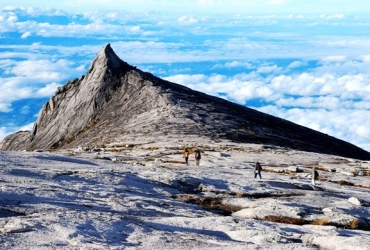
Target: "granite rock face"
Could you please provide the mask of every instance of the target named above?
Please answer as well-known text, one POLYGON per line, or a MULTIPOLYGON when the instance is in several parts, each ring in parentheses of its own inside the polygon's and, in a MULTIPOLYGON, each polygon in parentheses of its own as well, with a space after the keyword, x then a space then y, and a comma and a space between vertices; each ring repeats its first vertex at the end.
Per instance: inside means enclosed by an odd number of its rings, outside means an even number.
POLYGON ((134 139, 143 138, 155 140, 171 137, 185 138, 189 136, 201 136, 212 140, 225 139, 236 142, 264 144, 306 151, 337 155, 359 159, 370 159, 370 153, 359 148, 349 143, 279 118, 215 97, 196 91, 175 83, 169 82, 142 71, 128 64, 120 59, 111 48, 110 44, 106 44, 96 56, 86 74, 80 78, 69 81, 62 87, 58 88, 55 94, 41 109, 33 130, 30 134, 18 133, 10 135, 3 140, 3 148, 7 150, 33 150, 40 149, 45 150, 83 146, 100 146, 123 143, 134 139))
POLYGON ((19 131, 17 132, 12 134, 8 136, 2 141, 1 146, 1 150, 5 150, 3 151, 10 150, 14 150, 12 149, 21 150, 26 150, 27 144, 28 141, 31 133, 30 131, 19 131))

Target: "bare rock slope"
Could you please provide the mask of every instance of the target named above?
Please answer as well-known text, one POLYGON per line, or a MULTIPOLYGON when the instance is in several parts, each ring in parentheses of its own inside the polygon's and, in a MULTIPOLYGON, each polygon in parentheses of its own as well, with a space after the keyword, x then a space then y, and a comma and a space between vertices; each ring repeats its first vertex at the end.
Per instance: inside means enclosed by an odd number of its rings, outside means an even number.
POLYGON ((212 140, 225 139, 237 142, 266 144, 306 151, 337 155, 360 159, 370 159, 370 153, 349 143, 279 118, 215 97, 196 91, 175 83, 169 82, 142 71, 121 60, 114 52, 108 43, 96 56, 86 74, 80 78, 69 81, 62 87, 58 88, 55 94, 41 109, 36 123, 32 132, 20 132, 7 136, 2 143, 2 148, 8 150, 60 149, 86 145, 93 146, 99 146, 122 143, 142 137, 156 139, 170 137, 203 136, 212 140))

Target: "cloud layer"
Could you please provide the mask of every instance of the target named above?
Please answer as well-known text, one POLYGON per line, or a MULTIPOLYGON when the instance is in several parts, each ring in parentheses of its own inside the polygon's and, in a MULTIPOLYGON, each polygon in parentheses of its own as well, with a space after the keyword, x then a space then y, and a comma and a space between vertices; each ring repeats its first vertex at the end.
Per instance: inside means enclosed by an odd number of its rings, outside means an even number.
MULTIPOLYGON (((230 76, 216 74, 212 75, 197 74, 193 75, 185 74, 173 75, 165 79, 182 84, 191 88, 196 89, 255 108, 259 110, 297 123, 311 128, 352 142, 365 148, 369 147, 370 131, 365 124, 370 114, 370 86, 369 81, 370 75, 367 70, 370 66, 368 61, 358 59, 351 62, 344 60, 335 67, 325 59, 317 62, 318 66, 312 69, 308 69, 304 72, 298 73, 291 69, 291 65, 304 65, 308 63, 294 61, 285 68, 277 65, 259 65, 255 62, 243 63, 239 62, 225 63, 223 67, 227 68, 231 65, 242 67, 255 68, 249 73, 237 74, 230 76)), ((216 65, 219 70, 221 65, 216 65)))
MULTIPOLYGON (((24 6, 3 6, 0 11, 0 20, 3 24, 0 28, 0 117, 15 116, 15 110, 33 118, 37 114, 30 108, 14 107, 24 100, 47 98, 53 95, 57 87, 85 73, 91 61, 104 44, 111 43, 113 48, 122 59, 154 74, 197 90, 224 98, 297 123, 334 136, 370 150, 370 132, 366 125, 370 107, 370 32, 370 18, 363 14, 366 8, 353 9, 340 1, 314 1, 308 6, 306 1, 222 1, 200 0, 194 1, 145 1, 146 8, 130 12, 133 3, 129 1, 118 1, 104 1, 104 8, 71 10, 65 5, 68 1, 47 8, 36 1, 32 3, 17 1, 24 6), (232 12, 222 11, 227 4, 230 9, 257 8, 262 6, 276 11, 253 14, 242 11, 232 12), (332 6, 328 12, 309 11, 319 4, 332 6), (167 8, 175 8, 179 11, 166 12, 167 8)), ((0 124, 0 140, 7 134, 28 124, 8 123, 3 118, 0 124)), ((75 6, 86 3, 86 1, 74 1, 75 6)), ((96 1, 98 7, 102 1, 96 1)))

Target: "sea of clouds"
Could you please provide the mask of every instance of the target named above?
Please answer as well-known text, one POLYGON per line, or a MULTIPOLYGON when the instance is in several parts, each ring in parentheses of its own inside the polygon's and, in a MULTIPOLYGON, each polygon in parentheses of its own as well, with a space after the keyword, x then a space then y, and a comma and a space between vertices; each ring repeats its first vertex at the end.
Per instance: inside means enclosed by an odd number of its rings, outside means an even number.
MULTIPOLYGON (((306 13, 295 10, 290 13, 262 14, 244 13, 216 13, 197 11, 135 11, 108 7, 103 10, 70 10, 63 6, 52 8, 2 5, 0 9, 0 20, 3 24, 0 29, 0 139, 14 131, 31 128, 41 107, 54 93, 57 88, 71 79, 77 78, 84 74, 98 51, 108 42, 121 59, 155 75, 206 93, 224 98, 297 123, 350 142, 370 151, 370 130, 366 125, 370 112, 369 92, 370 38, 368 16, 360 13, 332 12, 306 13)), ((202 1, 197 4, 216 6, 214 1, 202 1)))

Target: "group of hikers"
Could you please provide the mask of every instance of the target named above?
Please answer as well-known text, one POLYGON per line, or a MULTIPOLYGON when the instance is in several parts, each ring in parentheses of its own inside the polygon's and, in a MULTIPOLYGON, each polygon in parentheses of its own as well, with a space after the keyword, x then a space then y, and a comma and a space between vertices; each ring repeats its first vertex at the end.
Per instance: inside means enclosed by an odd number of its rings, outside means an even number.
MULTIPOLYGON (((199 166, 201 158, 201 153, 199 149, 197 148, 194 152, 194 156, 196 164, 196 166, 199 166)), ((185 148, 184 152, 184 156, 186 165, 188 165, 188 163, 189 157, 191 153, 189 149, 187 148, 185 148)))
MULTIPOLYGON (((261 174, 262 168, 261 164, 257 161, 256 161, 254 169, 255 177, 256 179, 257 175, 260 177, 260 179, 262 178, 261 174)), ((198 148, 192 153, 194 153, 194 157, 196 164, 196 166, 199 166, 201 158, 201 152, 198 148)), ((185 164, 188 165, 189 165, 189 157, 191 153, 191 151, 187 148, 185 148, 184 151, 183 156, 185 160, 185 164)))
MULTIPOLYGON (((256 161, 254 165, 254 178, 257 178, 258 175, 261 180, 262 178, 261 174, 262 170, 262 167, 258 160, 256 161)), ((194 152, 194 159, 195 157, 196 166, 199 166, 201 158, 201 151, 197 148, 194 152)), ((315 170, 315 167, 313 167, 312 172, 312 185, 315 186, 315 180, 317 180, 319 175, 317 170, 315 170)), ((191 153, 189 149, 187 148, 185 148, 184 152, 185 164, 188 165, 189 165, 188 161, 191 153)))
MULTIPOLYGON (((201 151, 197 148, 194 152, 194 157, 196 164, 196 166, 199 166, 201 158, 201 151)), ((258 174, 261 180, 261 174, 262 168, 260 163, 257 161, 255 164, 255 168, 254 170, 255 174, 255 178, 256 178, 258 174)), ((183 156, 185 160, 185 164, 188 165, 189 165, 189 157, 191 153, 189 149, 187 148, 185 148, 183 155, 183 156)))
MULTIPOLYGON (((255 172, 254 178, 257 178, 257 174, 261 180, 262 179, 261 175, 262 167, 261 165, 257 160, 254 167, 254 174, 255 172)), ((318 179, 319 175, 318 171, 317 171, 314 166, 312 169, 312 185, 314 186, 316 185, 315 181, 318 179)))

